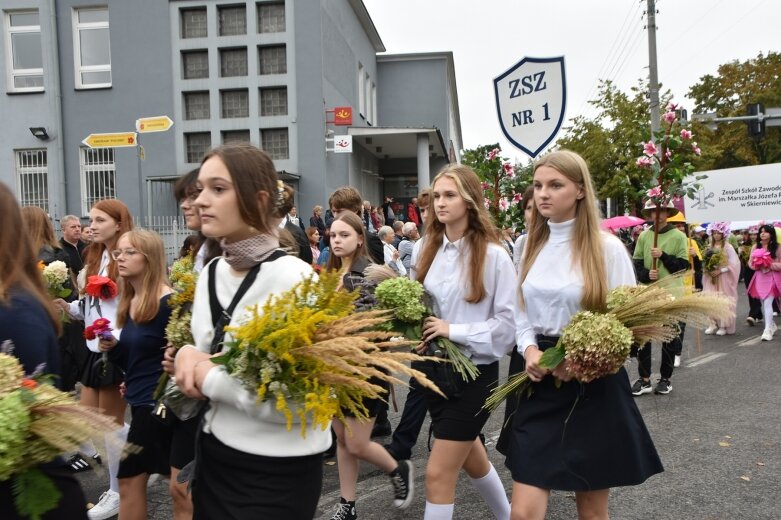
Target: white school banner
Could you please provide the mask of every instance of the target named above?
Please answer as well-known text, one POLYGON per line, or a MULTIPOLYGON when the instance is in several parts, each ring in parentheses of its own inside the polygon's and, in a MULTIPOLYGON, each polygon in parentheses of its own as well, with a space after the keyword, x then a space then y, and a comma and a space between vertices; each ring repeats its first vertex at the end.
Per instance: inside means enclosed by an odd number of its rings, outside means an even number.
MULTIPOLYGON (((694 199, 684 198, 686 219, 690 222, 735 221, 770 221, 781 220, 781 163, 701 172, 696 174, 708 176, 700 181, 701 188, 694 194, 694 199)), ((694 180, 691 176, 688 181, 694 180)))

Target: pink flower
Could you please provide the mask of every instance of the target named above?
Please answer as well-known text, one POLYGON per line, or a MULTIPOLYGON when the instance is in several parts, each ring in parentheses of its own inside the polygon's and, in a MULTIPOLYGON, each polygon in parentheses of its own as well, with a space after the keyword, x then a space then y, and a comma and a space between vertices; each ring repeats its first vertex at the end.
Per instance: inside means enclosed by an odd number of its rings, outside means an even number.
POLYGON ((697 146, 697 142, 693 142, 692 145, 692 152, 696 155, 701 155, 701 149, 697 146))
POLYGON ((491 202, 488 198, 484 198, 484 205, 486 209, 489 209, 491 204, 491 202))
POLYGON ((666 110, 669 112, 674 112, 679 106, 680 105, 670 102, 667 106, 666 110))
POLYGON ((668 160, 669 159, 672 157, 672 151, 668 148, 665 152, 665 156, 668 160))
POLYGON ((490 184, 486 182, 482 182, 481 185, 482 189, 485 190, 486 190, 490 188, 490 184))
POLYGON ((652 188, 647 191, 647 196, 650 198, 660 197, 662 194, 662 190, 660 186, 655 186, 657 187, 652 188))
POLYGON ((513 197, 513 202, 518 203, 522 201, 522 195, 520 194, 515 194, 513 197))
POLYGON ((499 207, 502 211, 506 211, 509 207, 510 203, 508 199, 504 197, 499 200, 499 207))
POLYGON ((637 159, 636 164, 637 166, 642 168, 646 168, 650 167, 653 163, 653 160, 649 157, 646 156, 642 156, 637 159))
POLYGON ((648 141, 650 142, 644 143, 644 152, 648 157, 653 156, 657 154, 657 148, 654 142, 652 141, 648 141))
POLYGON ((506 162, 502 165, 504 172, 508 174, 513 173, 513 168, 511 164, 506 162))
POLYGON ((682 129, 680 135, 681 139, 687 140, 685 139, 691 139, 693 136, 692 132, 686 129, 682 129))
POLYGON ((668 111, 670 112, 666 112, 663 116, 663 119, 665 122, 672 123, 676 120, 676 113, 673 111, 668 111))
POLYGON ((490 161, 494 159, 498 156, 501 151, 499 148, 495 148, 489 152, 487 156, 487 160, 490 161))

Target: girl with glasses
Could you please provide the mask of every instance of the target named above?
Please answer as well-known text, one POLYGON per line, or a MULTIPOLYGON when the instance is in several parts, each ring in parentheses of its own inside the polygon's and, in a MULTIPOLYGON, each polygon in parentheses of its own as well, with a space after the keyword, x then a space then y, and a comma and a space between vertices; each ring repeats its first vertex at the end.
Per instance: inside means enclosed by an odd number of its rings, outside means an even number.
MULTIPOLYGON (((99 347, 102 352, 108 352, 110 360, 125 371, 126 379, 125 401, 130 404, 132 419, 127 437, 127 444, 141 450, 130 450, 119 464, 120 518, 142 520, 147 517, 147 482, 151 474, 167 475, 171 473, 169 463, 172 430, 169 424, 164 424, 153 415, 154 401, 152 395, 162 371, 161 363, 166 342, 165 331, 171 312, 168 302, 171 290, 166 281, 166 258, 162 239, 155 232, 137 229, 122 235, 117 243, 117 249, 112 252, 120 278, 120 296, 116 317, 116 326, 122 328, 121 340, 110 338, 100 340, 99 347)), ((174 515, 178 518, 177 502, 174 500, 174 515)))

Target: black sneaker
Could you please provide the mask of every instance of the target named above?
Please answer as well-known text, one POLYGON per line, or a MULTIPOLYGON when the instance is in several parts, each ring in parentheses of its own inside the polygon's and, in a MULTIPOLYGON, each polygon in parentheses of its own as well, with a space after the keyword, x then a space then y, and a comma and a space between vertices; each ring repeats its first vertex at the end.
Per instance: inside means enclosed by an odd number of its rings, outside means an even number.
POLYGON ((670 393, 673 388, 671 383, 669 379, 665 378, 661 378, 654 389, 654 393, 661 394, 665 395, 670 393))
POLYGON ((334 514, 330 520, 357 520, 357 515, 355 507, 355 502, 353 501, 348 502, 343 498, 341 498, 339 503, 334 514))
POLYGON ((641 378, 637 380, 632 386, 631 391, 634 396, 639 396, 645 394, 651 393, 653 390, 650 381, 646 381, 641 378))
POLYGON ((67 460, 66 465, 72 472, 77 473, 93 470, 93 463, 102 464, 102 460, 99 454, 96 454, 90 458, 92 459, 92 464, 86 460, 81 454, 77 453, 67 460))
POLYGON ((394 491, 394 506, 400 509, 406 509, 410 504, 414 496, 414 468, 409 461, 403 460, 398 463, 397 468, 390 476, 394 491))

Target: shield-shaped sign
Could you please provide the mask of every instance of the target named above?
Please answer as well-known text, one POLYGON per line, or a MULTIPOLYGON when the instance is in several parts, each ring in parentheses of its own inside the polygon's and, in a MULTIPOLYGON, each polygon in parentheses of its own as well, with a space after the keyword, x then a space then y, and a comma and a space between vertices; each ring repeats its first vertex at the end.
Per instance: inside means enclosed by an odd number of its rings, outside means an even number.
POLYGON ((566 90, 564 56, 551 58, 537 58, 525 57, 499 76, 494 79, 494 86, 498 117, 503 133, 510 142, 534 159, 554 138, 558 132, 564 119, 566 103, 566 90))

